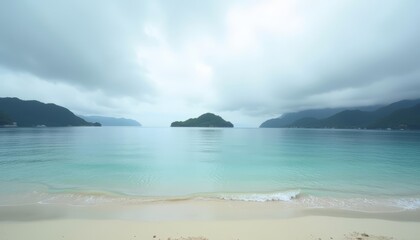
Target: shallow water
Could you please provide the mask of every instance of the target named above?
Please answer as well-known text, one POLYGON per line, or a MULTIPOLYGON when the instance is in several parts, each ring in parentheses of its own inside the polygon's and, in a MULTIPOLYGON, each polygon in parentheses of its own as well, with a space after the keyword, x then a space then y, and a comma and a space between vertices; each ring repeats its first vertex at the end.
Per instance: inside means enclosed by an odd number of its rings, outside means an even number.
POLYGON ((28 128, 0 129, 0 205, 9 205, 41 203, 99 204, 114 202, 140 203, 146 201, 196 199, 220 199, 230 201, 281 201, 313 208, 337 208, 361 210, 408 210, 420 208, 420 132, 400 131, 334 130, 288 129, 216 129, 197 128, 73 127, 69 128, 28 128))

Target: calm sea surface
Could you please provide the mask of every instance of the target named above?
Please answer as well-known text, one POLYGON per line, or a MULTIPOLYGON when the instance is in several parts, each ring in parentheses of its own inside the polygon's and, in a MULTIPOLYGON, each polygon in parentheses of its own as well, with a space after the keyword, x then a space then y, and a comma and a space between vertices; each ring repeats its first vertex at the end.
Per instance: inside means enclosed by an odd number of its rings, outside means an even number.
POLYGON ((370 209, 405 210, 420 208, 420 132, 402 131, 269 129, 216 129, 194 128, 82 127, 67 128, 28 128, 0 129, 0 205, 11 205, 37 203, 101 204, 115 201, 140 202, 144 201, 182 199, 217 199, 231 201, 279 201, 311 207, 329 207, 366 210, 370 209))

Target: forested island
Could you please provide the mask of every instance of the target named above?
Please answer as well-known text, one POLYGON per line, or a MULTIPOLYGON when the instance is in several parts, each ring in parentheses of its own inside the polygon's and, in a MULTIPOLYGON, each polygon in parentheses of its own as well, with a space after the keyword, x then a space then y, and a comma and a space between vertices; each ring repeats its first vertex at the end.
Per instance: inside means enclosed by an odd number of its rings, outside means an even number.
POLYGON ((32 100, 27 101, 16 98, 0 98, 0 126, 13 127, 53 127, 76 126, 101 126, 101 124, 88 122, 76 115, 66 108, 50 103, 46 104, 38 101, 32 100))
POLYGON ((221 117, 212 113, 206 113, 196 118, 191 118, 185 121, 176 121, 171 124, 171 127, 218 127, 231 128, 235 126, 231 123, 232 122, 226 121, 221 117))

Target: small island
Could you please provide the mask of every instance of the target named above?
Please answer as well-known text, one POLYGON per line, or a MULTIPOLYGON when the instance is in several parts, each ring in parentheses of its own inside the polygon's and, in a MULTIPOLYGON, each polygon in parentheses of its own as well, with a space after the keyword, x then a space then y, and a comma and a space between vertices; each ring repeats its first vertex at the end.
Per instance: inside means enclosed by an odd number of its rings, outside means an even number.
POLYGON ((232 122, 226 121, 221 117, 212 113, 206 113, 196 118, 191 118, 185 121, 177 121, 172 123, 170 127, 227 127, 231 128, 235 126, 231 123, 232 122))

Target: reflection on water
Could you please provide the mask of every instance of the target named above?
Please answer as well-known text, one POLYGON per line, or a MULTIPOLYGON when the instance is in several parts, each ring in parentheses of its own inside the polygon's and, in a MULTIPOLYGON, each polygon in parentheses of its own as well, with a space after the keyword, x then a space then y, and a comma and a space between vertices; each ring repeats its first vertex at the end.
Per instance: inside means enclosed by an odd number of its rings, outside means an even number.
POLYGON ((212 154, 210 153, 216 153, 221 151, 221 147, 223 139, 223 130, 221 129, 209 129, 201 128, 194 132, 198 135, 194 138, 194 144, 196 148, 196 151, 212 154))

